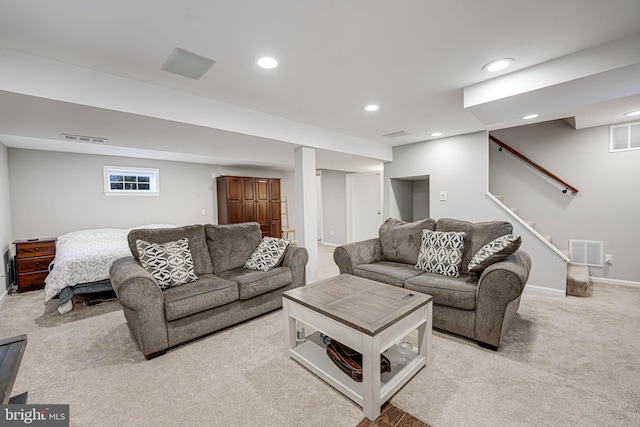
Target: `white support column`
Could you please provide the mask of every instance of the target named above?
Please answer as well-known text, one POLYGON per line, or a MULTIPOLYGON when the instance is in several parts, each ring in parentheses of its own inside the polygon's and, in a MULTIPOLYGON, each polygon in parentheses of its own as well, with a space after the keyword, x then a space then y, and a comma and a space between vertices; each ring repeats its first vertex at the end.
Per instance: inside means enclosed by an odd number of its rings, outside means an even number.
POLYGON ((297 238, 297 244, 306 248, 309 254, 309 259, 306 269, 306 278, 307 284, 313 283, 318 280, 317 220, 316 181, 316 154, 315 149, 306 147, 299 147, 295 149, 295 181, 296 229, 300 229, 297 238))

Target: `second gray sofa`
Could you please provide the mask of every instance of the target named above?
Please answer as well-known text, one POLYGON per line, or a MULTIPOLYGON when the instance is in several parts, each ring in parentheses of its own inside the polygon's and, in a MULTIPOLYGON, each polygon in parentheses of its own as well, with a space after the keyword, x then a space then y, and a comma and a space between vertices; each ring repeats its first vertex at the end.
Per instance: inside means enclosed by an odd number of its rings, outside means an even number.
POLYGON ((432 295, 434 300, 433 327, 476 340, 481 346, 496 350, 518 309, 531 266, 531 260, 528 254, 520 249, 476 273, 469 271, 468 265, 475 254, 485 245, 497 238, 512 233, 512 224, 502 221, 474 223, 452 219, 429 219, 408 223, 389 218, 380 228, 378 238, 343 245, 334 250, 334 260, 342 272, 432 295), (433 231, 452 232, 465 232, 465 236, 459 277, 451 277, 421 270, 416 267, 421 246, 422 233, 425 229, 433 231))
POLYGON ((127 237, 133 256, 117 260, 111 267, 110 274, 112 285, 123 308, 129 329, 147 359, 160 355, 172 347, 282 307, 282 292, 305 284, 305 269, 308 259, 306 248, 291 245, 287 248, 281 264, 268 271, 259 271, 243 268, 244 264, 261 242, 262 238, 259 223, 253 222, 233 225, 195 225, 173 228, 132 230, 127 237), (137 240, 159 244, 177 241, 187 237, 197 281, 165 289, 161 289, 149 271, 142 267, 136 245, 137 240))

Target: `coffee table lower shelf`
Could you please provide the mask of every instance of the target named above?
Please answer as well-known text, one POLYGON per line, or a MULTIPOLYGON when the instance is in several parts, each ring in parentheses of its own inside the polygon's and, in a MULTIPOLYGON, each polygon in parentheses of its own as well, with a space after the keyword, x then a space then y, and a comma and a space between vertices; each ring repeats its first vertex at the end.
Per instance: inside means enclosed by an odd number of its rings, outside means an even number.
MULTIPOLYGON (((326 348, 317 332, 307 337, 304 343, 298 345, 290 350, 291 357, 319 377, 360 406, 364 406, 363 391, 363 383, 352 379, 334 364, 326 353, 326 348)), ((384 402, 388 400, 406 383, 408 378, 413 377, 420 369, 426 365, 426 358, 416 352, 415 348, 411 359, 406 363, 399 362, 400 356, 394 345, 384 353, 391 360, 391 371, 382 373, 380 377, 380 401, 384 402)))

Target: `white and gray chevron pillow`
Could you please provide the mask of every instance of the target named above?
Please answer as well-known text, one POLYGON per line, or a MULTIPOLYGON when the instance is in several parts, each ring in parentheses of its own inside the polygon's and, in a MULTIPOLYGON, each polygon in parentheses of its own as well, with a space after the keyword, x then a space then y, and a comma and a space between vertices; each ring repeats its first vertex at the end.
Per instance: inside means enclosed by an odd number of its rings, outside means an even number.
POLYGON ((136 240, 136 246, 138 251, 141 264, 156 280, 160 289, 165 289, 179 285, 193 282, 198 279, 194 271, 194 266, 192 257, 187 238, 183 238, 176 241, 161 244, 148 242, 141 240, 136 240))
POLYGON ((515 252, 521 246, 521 239, 520 235, 508 234, 497 238, 483 246, 473 257, 469 263, 468 270, 473 273, 480 273, 488 266, 505 258, 515 252))
POLYGON ((268 237, 264 237, 256 249, 245 263, 244 268, 261 271, 268 271, 279 264, 290 242, 289 240, 278 238, 268 237))
POLYGON ((451 277, 458 277, 461 263, 464 246, 465 232, 443 232, 439 231, 423 230, 420 250, 417 263, 415 267, 426 272, 435 273, 451 277))

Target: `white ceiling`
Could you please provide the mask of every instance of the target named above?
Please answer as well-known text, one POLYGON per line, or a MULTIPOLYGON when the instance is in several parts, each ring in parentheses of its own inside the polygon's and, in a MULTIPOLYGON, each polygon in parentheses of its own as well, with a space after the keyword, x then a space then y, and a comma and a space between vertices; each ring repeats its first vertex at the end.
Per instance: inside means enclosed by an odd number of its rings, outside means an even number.
POLYGON ((537 112, 541 121, 574 116, 578 128, 625 121, 621 113, 640 108, 640 5, 637 0, 534 0, 352 0, 348 1, 250 0, 121 1, 89 2, 82 0, 0 1, 0 85, 0 139, 6 146, 165 158, 221 164, 251 164, 290 169, 294 163, 293 148, 306 144, 318 149, 318 168, 361 171, 379 167, 385 159, 384 147, 428 140, 436 130, 448 136, 525 124, 520 115, 537 112), (98 100, 94 88, 105 73, 157 91, 156 103, 165 103, 176 110, 160 115, 98 100), (176 46, 217 61, 201 80, 191 80, 160 69, 176 46), (212 124, 205 118, 184 121, 178 106, 170 104, 166 89, 226 105, 229 112, 212 124), (238 108, 262 113, 277 126, 300 124, 290 135, 263 126, 245 132, 246 124, 233 123, 238 108), (61 86, 56 78, 46 79, 53 60, 79 71, 74 94, 52 95, 61 86), (109 138, 108 145, 98 147, 60 141, 60 132, 109 138), (482 70, 483 64, 503 56, 516 59, 513 67, 494 76, 482 70), (277 58, 280 66, 273 70, 259 69, 255 61, 264 54, 277 58), (381 110, 366 114, 361 107, 374 101, 381 110), (391 139, 381 135, 402 130, 409 135, 391 139), (3 68, 2 61, 11 62, 12 75, 3 68), (497 96, 508 84, 512 91, 497 96), (37 67, 40 74, 26 72, 37 67))

